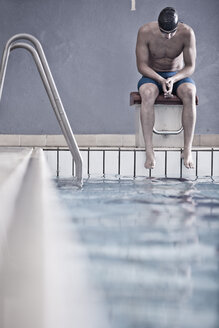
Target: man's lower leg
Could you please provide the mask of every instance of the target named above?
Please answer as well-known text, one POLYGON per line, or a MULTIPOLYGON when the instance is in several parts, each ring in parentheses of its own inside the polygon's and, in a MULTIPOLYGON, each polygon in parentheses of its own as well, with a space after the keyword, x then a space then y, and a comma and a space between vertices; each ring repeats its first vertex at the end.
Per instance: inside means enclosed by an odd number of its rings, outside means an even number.
POLYGON ((145 143, 146 155, 145 168, 149 169, 153 169, 155 165, 155 158, 153 148, 153 141, 152 143, 153 136, 154 116, 154 111, 153 104, 146 104, 142 103, 141 114, 141 121, 144 138, 145 143))
POLYGON ((195 125, 196 121, 196 106, 190 102, 190 104, 184 104, 182 119, 183 126, 184 130, 184 149, 183 153, 184 163, 185 167, 190 168, 194 168, 194 163, 192 157, 192 144, 194 136, 195 125))

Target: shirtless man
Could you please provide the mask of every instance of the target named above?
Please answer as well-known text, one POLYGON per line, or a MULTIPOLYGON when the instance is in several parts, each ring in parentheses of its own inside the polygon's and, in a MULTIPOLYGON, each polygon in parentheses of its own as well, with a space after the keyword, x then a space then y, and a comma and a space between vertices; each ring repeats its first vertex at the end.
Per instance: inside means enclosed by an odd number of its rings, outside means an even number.
POLYGON ((163 9, 159 15, 158 20, 144 25, 139 29, 136 48, 137 69, 143 75, 138 84, 138 88, 142 99, 141 112, 141 121, 145 143, 146 151, 146 158, 145 167, 148 169, 153 169, 155 165, 155 158, 153 148, 152 140, 154 121, 154 103, 158 95, 163 92, 165 97, 171 97, 174 93, 182 100, 183 104, 182 124, 184 129, 184 150, 183 152, 184 164, 186 168, 194 168, 194 165, 191 151, 196 119, 196 106, 195 102, 196 96, 196 89, 194 81, 190 77, 195 70, 196 50, 196 44, 194 32, 191 27, 178 21, 178 15, 174 8, 168 7, 163 9))

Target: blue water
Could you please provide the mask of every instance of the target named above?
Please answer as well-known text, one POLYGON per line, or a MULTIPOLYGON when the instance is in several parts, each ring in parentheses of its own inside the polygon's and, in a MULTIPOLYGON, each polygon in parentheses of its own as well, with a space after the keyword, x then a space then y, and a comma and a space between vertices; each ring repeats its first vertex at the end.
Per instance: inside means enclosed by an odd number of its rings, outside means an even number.
POLYGON ((106 303, 107 315, 112 328, 219 328, 219 193, 219 183, 210 180, 182 181, 173 179, 109 180, 96 180, 88 179, 81 190, 73 187, 71 180, 56 180, 62 201, 68 206, 72 219, 72 224, 76 227, 81 241, 89 254, 89 274, 95 287, 102 291, 106 303))

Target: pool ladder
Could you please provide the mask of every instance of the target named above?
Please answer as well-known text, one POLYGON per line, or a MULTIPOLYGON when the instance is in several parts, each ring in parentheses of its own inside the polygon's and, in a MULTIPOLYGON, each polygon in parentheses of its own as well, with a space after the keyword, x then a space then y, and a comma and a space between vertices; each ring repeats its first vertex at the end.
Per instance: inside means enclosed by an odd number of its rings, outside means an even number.
POLYGON ((29 51, 33 57, 45 88, 59 124, 73 158, 75 165, 76 170, 75 171, 77 182, 78 185, 82 185, 83 181, 82 176, 82 158, 76 141, 66 114, 60 97, 54 81, 46 58, 42 47, 39 41, 33 35, 22 33, 24 34, 17 34, 10 38, 6 44, 4 50, 1 63, 0 70, 0 101, 1 99, 9 55, 11 51, 17 48, 23 48, 29 51), (19 40, 26 40, 32 43, 34 46, 24 42, 16 42, 19 40))

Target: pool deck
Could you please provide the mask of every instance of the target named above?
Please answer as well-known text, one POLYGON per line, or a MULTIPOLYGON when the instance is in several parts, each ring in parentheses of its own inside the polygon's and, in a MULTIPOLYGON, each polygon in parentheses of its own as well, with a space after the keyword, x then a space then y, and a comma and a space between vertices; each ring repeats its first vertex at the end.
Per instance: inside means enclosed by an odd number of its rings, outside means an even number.
MULTIPOLYGON (((18 147, 66 147, 67 145, 63 135, 24 135, 0 134, 0 146, 4 146, 9 147, 13 146, 18 147)), ((76 133, 75 137, 79 147, 136 147, 136 136, 133 134, 83 134, 77 135, 76 133)), ((193 147, 219 147, 219 134, 197 134, 194 136, 193 147)), ((177 140, 176 136, 172 136, 171 142, 168 141, 170 137, 160 136, 154 135, 154 147, 160 147, 175 148, 179 147, 178 142, 174 144, 174 140, 177 140)))
POLYGON ((0 327, 9 328, 21 327, 26 328, 46 328, 72 327, 72 321, 76 327, 108 328, 102 308, 102 300, 92 288, 85 269, 86 265, 86 254, 78 239, 77 234, 70 225, 70 217, 63 208, 52 180, 45 157, 45 153, 40 148, 14 148, 0 147, 0 269, 0 327))

